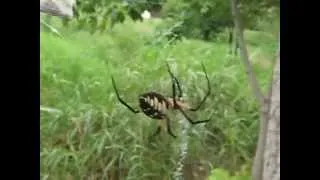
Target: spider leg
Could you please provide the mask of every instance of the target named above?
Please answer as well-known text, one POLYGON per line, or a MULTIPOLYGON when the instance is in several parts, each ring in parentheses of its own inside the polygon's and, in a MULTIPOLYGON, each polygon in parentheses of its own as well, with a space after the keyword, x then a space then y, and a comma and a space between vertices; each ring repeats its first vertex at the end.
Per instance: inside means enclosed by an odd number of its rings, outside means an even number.
POLYGON ((121 104, 122 104, 128 108, 128 109, 134 113, 136 113, 136 114, 140 112, 139 110, 136 110, 126 103, 120 96, 118 91, 116 87, 115 81, 113 77, 114 76, 111 76, 113 88, 114 88, 116 95, 121 104))
POLYGON ((183 115, 191 124, 195 124, 204 123, 208 122, 210 119, 197 121, 193 121, 182 109, 178 104, 177 106, 176 99, 176 79, 174 77, 173 73, 172 73, 170 68, 168 64, 167 65, 169 74, 170 74, 172 82, 172 93, 174 106, 178 108, 178 109, 183 115))
POLYGON ((165 115, 164 117, 166 121, 167 129, 168 134, 172 136, 174 138, 178 137, 175 135, 174 134, 171 129, 171 126, 169 117, 165 115))
POLYGON ((205 75, 207 82, 207 86, 208 90, 206 94, 203 99, 202 99, 200 103, 197 107, 189 109, 191 111, 196 111, 200 109, 200 108, 206 100, 207 98, 211 93, 211 87, 209 79, 204 65, 203 64, 202 62, 201 64, 202 68, 204 73, 205 73, 205 75))
POLYGON ((149 138, 150 139, 159 134, 160 133, 162 128, 160 127, 162 126, 158 126, 156 130, 149 138))
POLYGON ((163 128, 166 128, 169 135, 170 135, 175 138, 178 137, 172 132, 170 120, 167 115, 164 115, 163 118, 165 119, 160 120, 157 128, 156 131, 148 138, 150 139, 154 137, 160 133, 163 128), (165 120, 165 122, 160 122, 161 121, 162 121, 165 120), (165 125, 167 126, 164 126, 165 125))
POLYGON ((178 109, 188 121, 192 124, 196 124, 205 123, 211 120, 209 119, 196 121, 192 120, 180 107, 178 109))
MULTIPOLYGON (((183 97, 183 94, 182 89, 178 80, 173 74, 168 63, 166 63, 168 71, 170 75, 173 79, 174 80, 176 85, 177 85, 178 91, 178 97, 181 98, 183 97)), ((174 83, 171 85, 174 86, 174 83)))
POLYGON ((174 75, 173 77, 176 83, 178 90, 178 94, 179 92, 178 97, 181 98, 183 97, 183 94, 182 89, 178 80, 174 75))

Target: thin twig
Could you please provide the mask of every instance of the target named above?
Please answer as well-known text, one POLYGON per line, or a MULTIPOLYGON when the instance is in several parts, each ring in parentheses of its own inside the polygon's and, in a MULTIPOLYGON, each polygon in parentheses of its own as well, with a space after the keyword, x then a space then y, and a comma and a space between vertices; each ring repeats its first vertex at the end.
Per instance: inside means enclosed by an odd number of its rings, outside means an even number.
POLYGON ((50 113, 55 113, 60 114, 63 112, 61 110, 53 108, 40 106, 40 111, 44 111, 50 113))
POLYGON ((41 23, 46 26, 46 27, 50 29, 51 33, 52 32, 61 38, 63 38, 63 37, 56 28, 53 27, 42 20, 40 20, 40 24, 41 23))

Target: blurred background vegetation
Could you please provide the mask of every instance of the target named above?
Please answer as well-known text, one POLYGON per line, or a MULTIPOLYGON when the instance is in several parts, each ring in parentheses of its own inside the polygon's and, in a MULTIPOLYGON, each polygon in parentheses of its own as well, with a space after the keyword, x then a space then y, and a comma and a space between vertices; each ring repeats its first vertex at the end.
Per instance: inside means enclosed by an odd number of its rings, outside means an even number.
MULTIPOLYGON (((137 95, 151 90, 167 95, 171 95, 170 79, 165 66, 166 60, 172 65, 176 74, 181 81, 186 98, 191 104, 197 104, 206 92, 206 82, 199 62, 205 63, 211 83, 212 93, 203 107, 198 112, 190 113, 193 119, 205 119, 211 116, 213 120, 206 124, 192 127, 188 130, 188 150, 183 171, 184 179, 249 179, 250 169, 257 141, 259 113, 247 81, 244 68, 238 56, 229 54, 230 46, 228 39, 233 26, 229 1, 222 0, 77 0, 74 19, 53 17, 41 15, 42 19, 57 30, 58 36, 45 26, 41 27, 40 37, 41 41, 41 106, 47 108, 41 112, 41 179, 66 179, 70 180, 109 179, 172 180, 180 156, 181 136, 181 128, 179 122, 183 117, 177 113, 169 113, 173 123, 173 130, 179 138, 173 139, 166 134, 162 134, 151 143, 147 138, 155 129, 155 121, 141 114, 135 115, 118 103, 111 85, 110 77, 111 73, 115 76, 119 90, 123 98, 134 106, 138 107, 137 95), (151 13, 151 19, 143 19, 141 14, 146 10, 151 13), (47 111, 51 108, 56 111, 47 111)), ((270 80, 280 27, 280 0, 238 0, 245 29, 245 38, 257 78, 266 92, 270 80)))

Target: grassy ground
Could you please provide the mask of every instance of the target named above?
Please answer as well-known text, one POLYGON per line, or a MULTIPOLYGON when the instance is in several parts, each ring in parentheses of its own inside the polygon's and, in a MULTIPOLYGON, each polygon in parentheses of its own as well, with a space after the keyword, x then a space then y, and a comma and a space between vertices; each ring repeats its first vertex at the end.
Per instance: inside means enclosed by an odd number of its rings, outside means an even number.
MULTIPOLYGON (((165 43, 152 44, 152 24, 138 24, 128 23, 118 26, 111 32, 101 34, 91 35, 85 31, 76 31, 68 29, 61 29, 65 37, 61 39, 46 32, 41 32, 41 105, 57 109, 61 112, 53 113, 41 111, 41 178, 46 179, 112 179, 117 170, 121 169, 120 176, 125 176, 129 179, 170 179, 177 165, 181 143, 181 129, 178 122, 183 117, 177 113, 171 113, 170 116, 173 121, 173 131, 180 137, 174 140, 166 134, 162 134, 153 142, 149 142, 147 138, 156 129, 155 122, 141 114, 135 115, 118 103, 111 85, 110 75, 114 75, 121 95, 133 106, 138 107, 137 98, 138 94, 152 90, 171 96, 170 80, 165 68, 165 61, 169 61, 175 72, 182 82, 184 92, 187 99, 193 104, 197 104, 206 91, 206 83, 201 69, 200 62, 205 63, 212 86, 212 94, 199 112, 189 114, 195 119, 205 119, 212 116, 212 121, 205 125, 198 125, 189 130, 189 140, 187 162, 201 162, 209 163, 214 167, 219 167, 234 171, 242 165, 251 162, 257 136, 258 112, 244 73, 244 69, 239 59, 227 56, 228 45, 222 42, 208 43, 197 40, 186 40, 174 46, 169 46, 165 43)), ((246 36, 259 81, 266 90, 270 77, 273 57, 277 43, 275 38, 267 33, 259 32, 246 32, 246 36)))

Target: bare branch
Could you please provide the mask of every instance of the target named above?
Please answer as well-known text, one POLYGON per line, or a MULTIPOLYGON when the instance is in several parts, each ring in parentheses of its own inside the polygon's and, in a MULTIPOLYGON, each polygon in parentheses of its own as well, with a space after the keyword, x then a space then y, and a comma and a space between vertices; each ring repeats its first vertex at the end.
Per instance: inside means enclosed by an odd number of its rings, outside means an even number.
POLYGON ((246 72, 249 79, 249 83, 251 84, 254 94, 258 101, 259 101, 260 105, 264 104, 264 97, 262 93, 261 89, 254 74, 254 72, 251 64, 249 58, 243 34, 243 28, 240 19, 240 15, 239 10, 237 6, 237 1, 235 0, 230 0, 231 4, 232 14, 235 26, 237 37, 236 37, 239 43, 240 52, 241 58, 245 67, 246 72))

